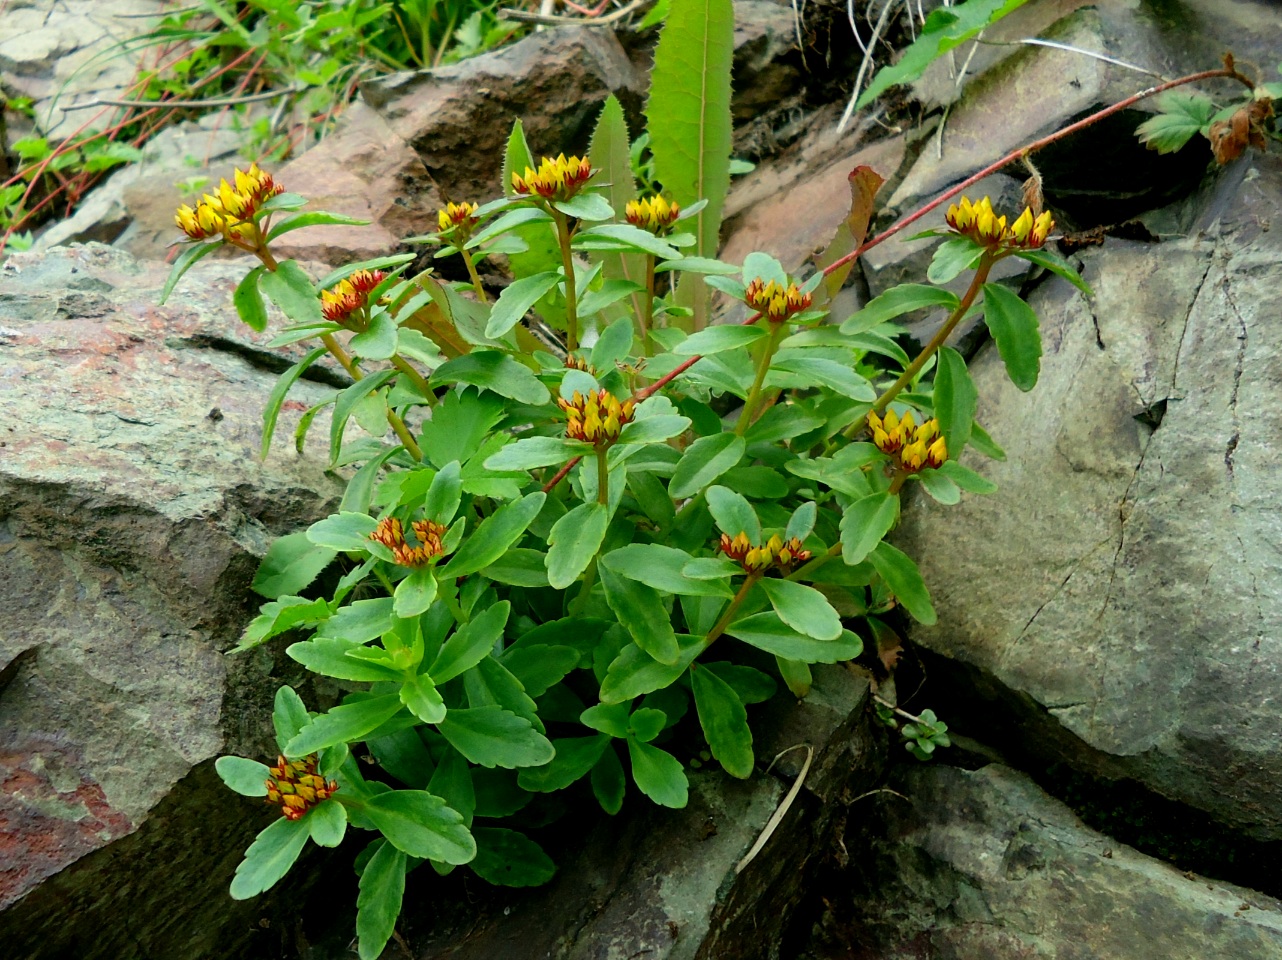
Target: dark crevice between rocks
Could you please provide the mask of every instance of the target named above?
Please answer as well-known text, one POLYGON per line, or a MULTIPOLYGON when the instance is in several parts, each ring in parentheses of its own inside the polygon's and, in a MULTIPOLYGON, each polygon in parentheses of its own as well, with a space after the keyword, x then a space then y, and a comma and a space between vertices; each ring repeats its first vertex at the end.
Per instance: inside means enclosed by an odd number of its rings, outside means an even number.
MULTIPOLYGON (((197 334, 180 340, 183 346, 217 350, 242 358, 253 367, 279 374, 290 368, 295 361, 288 358, 233 339, 207 334, 197 334)), ((301 374, 302 379, 341 389, 352 385, 351 379, 341 372, 320 364, 314 364, 301 374)))
POLYGON ((909 710, 932 708, 953 732, 976 742, 972 747, 939 751, 936 761, 972 769, 996 761, 1026 773, 1042 789, 1069 807, 1089 827, 1181 871, 1282 897, 1282 840, 1255 840, 1192 806, 1165 797, 1119 771, 1112 777, 1087 772, 1091 767, 1107 769, 1115 760, 1099 753, 1063 727, 1042 704, 1006 686, 982 669, 914 646, 915 657, 906 657, 897 681, 902 690, 915 690, 914 662, 925 676, 909 710))

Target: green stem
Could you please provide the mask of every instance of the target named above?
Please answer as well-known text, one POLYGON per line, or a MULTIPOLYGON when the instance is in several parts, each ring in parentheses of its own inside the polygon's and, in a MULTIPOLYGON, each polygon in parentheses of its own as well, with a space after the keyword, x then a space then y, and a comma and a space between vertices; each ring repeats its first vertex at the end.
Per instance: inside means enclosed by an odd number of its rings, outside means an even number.
POLYGON ((655 272, 656 256, 649 253, 646 257, 646 265, 645 269, 646 285, 645 297, 640 318, 641 345, 641 357, 647 357, 649 349, 648 342, 648 336, 653 323, 653 312, 656 283, 656 276, 655 272))
POLYGON ((785 579, 792 581, 803 580, 828 562, 841 554, 842 550, 842 543, 838 540, 824 553, 814 558, 804 565, 788 575, 785 579))
POLYGON ((598 490, 597 502, 602 505, 608 505, 609 501, 608 480, 608 470, 606 452, 606 448, 599 448, 596 452, 597 462, 598 490))
POLYGON ((459 252, 463 260, 474 289, 481 303, 488 303, 489 299, 476 269, 474 261, 469 251, 464 246, 459 246, 459 252))
POLYGON ((706 636, 706 642, 710 644, 722 635, 730 624, 752 588, 760 577, 761 573, 749 573, 745 578, 738 591, 716 623, 706 636))
MULTIPOLYGON (((920 372, 926 363, 946 341, 962 318, 971 307, 987 279, 992 267, 1001 256, 986 252, 981 258, 979 265, 966 292, 960 302, 934 336, 891 386, 877 399, 870 411, 881 415, 893 400, 920 372)), ((841 434, 851 440, 867 424, 867 413, 849 425, 841 434)), ((835 445, 830 443, 826 451, 835 445)))
POLYGON ((372 569, 375 575, 385 588, 390 596, 395 593, 395 587, 386 575, 376 564, 372 569))
POLYGON ((427 381, 418 370, 398 354, 394 354, 389 360, 398 370, 406 375, 414 385, 416 390, 423 396, 430 406, 436 401, 427 381))
MULTIPOLYGON (((320 339, 329 352, 354 381, 361 380, 361 372, 355 360, 345 350, 331 333, 321 334, 320 339)), ((423 461, 422 451, 412 436, 402 418, 388 407, 386 416, 389 424, 397 435, 405 448, 415 460, 423 461)))
POLYGON ((905 470, 899 469, 892 480, 887 492, 892 495, 898 494, 902 488, 904 483, 911 474, 905 470))
POLYGON ((758 366, 755 378, 736 425, 734 432, 736 436, 742 437, 754 420, 764 381, 777 346, 786 328, 785 323, 771 323, 771 332, 758 366))
POLYGON ((597 571, 597 560, 594 556, 585 573, 582 589, 570 606, 567 612, 570 617, 577 617, 581 615, 586 607, 596 579, 597 571))
POLYGON ((552 215, 557 229, 558 239, 561 252, 565 277, 567 338, 567 349, 572 353, 578 349, 578 331, 575 275, 571 245, 571 232, 566 214, 549 205, 548 209, 552 215))

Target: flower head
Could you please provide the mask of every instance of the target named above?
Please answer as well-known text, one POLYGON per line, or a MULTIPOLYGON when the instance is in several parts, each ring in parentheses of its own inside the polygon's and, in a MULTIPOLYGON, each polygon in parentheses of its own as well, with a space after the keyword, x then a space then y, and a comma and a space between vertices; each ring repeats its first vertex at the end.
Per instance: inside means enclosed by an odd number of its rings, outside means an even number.
POLYGON ((543 157, 537 171, 527 166, 522 175, 514 171, 511 178, 514 192, 525 195, 535 194, 549 200, 566 200, 574 196, 595 172, 588 159, 575 156, 567 158, 562 154, 555 159, 543 157))
POLYGON ((630 224, 657 234, 664 232, 677 220, 680 214, 680 206, 674 202, 669 202, 659 195, 628 201, 625 207, 625 218, 630 224))
POLYGON ((891 409, 881 418, 874 412, 868 414, 868 422, 874 444, 885 453, 897 456, 899 468, 908 473, 915 473, 926 468, 938 468, 948 459, 946 444, 941 433, 938 420, 931 418, 918 425, 914 422, 911 411, 906 412, 901 419, 891 409))
POLYGON ((369 295, 386 277, 386 273, 379 270, 358 270, 349 277, 339 281, 330 289, 320 293, 322 314, 325 319, 343 324, 354 314, 368 305, 369 295))
POLYGON ((447 528, 442 524, 428 520, 412 521, 411 528, 418 541, 417 545, 412 545, 407 542, 401 520, 394 517, 388 517, 380 521, 374 532, 369 535, 369 539, 381 543, 392 551, 396 563, 405 567, 418 568, 424 566, 434 558, 440 556, 444 551, 442 540, 447 528))
POLYGON ((277 757, 277 765, 269 768, 270 776, 266 781, 268 803, 274 806, 280 806, 283 816, 290 820, 297 820, 303 817, 310 809, 328 798, 340 788, 334 780, 327 781, 315 773, 318 760, 316 753, 298 760, 289 761, 282 755, 277 757))
POLYGON ((438 222, 441 234, 456 230, 464 236, 470 234, 477 221, 475 214, 478 208, 477 204, 468 202, 457 204, 450 202, 438 212, 438 222))
POLYGON ((252 164, 248 171, 236 169, 234 173, 234 186, 224 178, 212 195, 206 193, 194 209, 185 203, 176 210, 175 222, 191 240, 208 240, 220 235, 226 240, 243 244, 253 242, 257 229, 253 221, 265 201, 283 192, 283 186, 277 184, 271 176, 252 164))
POLYGON ((1035 249, 1042 247, 1055 224, 1048 211, 1034 217, 1031 207, 1026 207, 1013 224, 1008 225, 1006 216, 997 216, 987 195, 974 205, 964 195, 958 204, 950 205, 945 217, 947 224, 958 234, 966 236, 991 249, 1004 249, 1008 251, 1035 249))
POLYGON ((557 404, 567 415, 566 436, 571 439, 587 442, 599 447, 606 447, 617 441, 623 427, 634 419, 634 403, 630 399, 621 402, 607 390, 592 390, 585 399, 577 390, 569 401, 558 397, 557 404))
POLYGON ((745 302, 753 309, 765 315, 771 322, 778 323, 782 322, 792 315, 808 308, 812 302, 811 294, 802 292, 795 284, 790 282, 785 288, 775 281, 763 282, 761 278, 755 278, 745 288, 745 302))
POLYGON ((785 540, 775 534, 763 545, 753 545, 746 534, 742 531, 732 538, 723 532, 717 547, 729 558, 739 563, 746 573, 762 574, 773 567, 786 574, 791 572, 792 568, 811 559, 811 552, 803 548, 800 540, 796 537, 785 540))

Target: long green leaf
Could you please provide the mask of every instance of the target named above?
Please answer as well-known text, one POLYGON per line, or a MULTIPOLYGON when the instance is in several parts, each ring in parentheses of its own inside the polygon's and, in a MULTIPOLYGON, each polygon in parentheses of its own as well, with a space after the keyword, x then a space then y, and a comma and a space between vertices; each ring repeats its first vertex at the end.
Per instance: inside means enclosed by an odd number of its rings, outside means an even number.
POLYGON ((711 671, 693 663, 690 672, 691 685, 701 726, 713 755, 731 775, 741 779, 749 778, 754 768, 753 740, 747 721, 746 709, 731 686, 711 671))
POLYGON ((377 960, 394 931, 396 922, 401 910, 405 885, 406 855, 392 844, 379 839, 378 847, 361 874, 357 904, 357 917, 356 926, 359 943, 358 948, 361 960, 377 960))
POLYGON ((440 572, 440 580, 471 574, 497 561, 524 532, 540 511, 547 497, 542 491, 536 491, 501 508, 483 521, 464 541, 462 546, 440 572))
POLYGON ((676 636, 661 596, 655 589, 641 582, 620 576, 605 564, 600 564, 598 572, 604 589, 607 602, 639 647, 661 664, 672 665, 678 661, 680 654, 676 636))
POLYGON ((1042 347, 1037 316, 1031 307, 1014 292, 1001 285, 989 283, 983 286, 984 319, 993 337, 1011 380, 1022 391, 1030 391, 1036 384, 1040 370, 1042 347))
MULTIPOLYGON (((673 0, 655 55, 647 113, 648 128, 657 177, 680 205, 689 207, 702 198, 708 203, 695 217, 696 255, 708 258, 716 257, 722 212, 728 188, 732 129, 730 80, 734 46, 734 10, 732 0, 673 0)), ((695 306, 695 329, 704 327, 707 294, 701 277, 687 280, 695 306)))
POLYGON ((236 870, 229 892, 233 899, 244 900, 268 890, 286 874, 301 852, 309 836, 309 828, 304 820, 291 821, 282 817, 276 820, 261 832, 247 850, 244 858, 236 870))
POLYGON ((978 402, 978 393, 962 356, 954 348, 943 346, 937 356, 937 370, 934 382, 934 411, 943 433, 948 454, 951 459, 958 458, 969 441, 978 402))

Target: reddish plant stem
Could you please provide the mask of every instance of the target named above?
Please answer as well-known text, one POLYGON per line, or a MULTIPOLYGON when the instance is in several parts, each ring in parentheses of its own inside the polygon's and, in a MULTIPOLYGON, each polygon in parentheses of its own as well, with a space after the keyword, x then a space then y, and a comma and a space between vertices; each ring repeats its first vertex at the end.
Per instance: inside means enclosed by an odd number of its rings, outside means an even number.
POLYGON ((1018 148, 942 194, 862 245, 852 252, 838 259, 822 270, 825 276, 849 263, 868 250, 895 235, 977 182, 997 172, 1005 166, 1085 128, 1144 99, 1173 88, 1202 80, 1220 78, 1235 79, 1253 90, 1254 84, 1235 70, 1221 69, 1199 72, 1146 89, 1047 136, 1018 148))
MULTIPOLYGON (((826 267, 822 272, 827 276, 906 228, 975 183, 1023 157, 1085 128, 1142 100, 1173 88, 1204 80, 1220 78, 1237 80, 1252 90, 1255 84, 1234 69, 1222 68, 1188 75, 1141 91, 1060 130, 1016 149, 960 183, 826 267)), ((695 355, 650 385, 634 393, 632 399, 638 403, 652 395, 701 360, 703 356, 695 355)), ((550 492, 582 458, 576 458, 563 466, 543 488, 544 492, 550 492)), ((760 318, 760 313, 743 322, 748 326, 760 318)))

